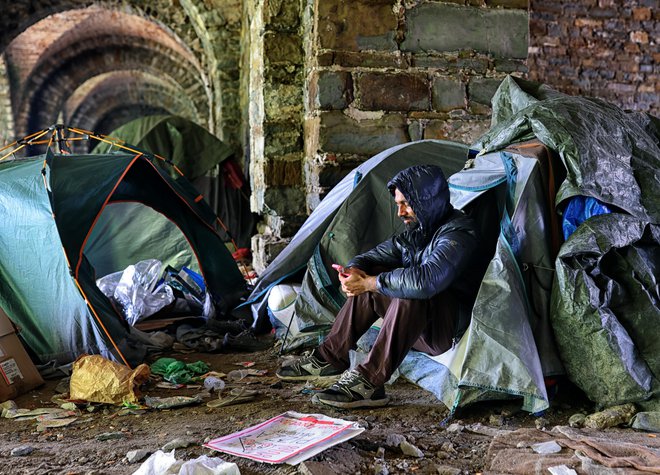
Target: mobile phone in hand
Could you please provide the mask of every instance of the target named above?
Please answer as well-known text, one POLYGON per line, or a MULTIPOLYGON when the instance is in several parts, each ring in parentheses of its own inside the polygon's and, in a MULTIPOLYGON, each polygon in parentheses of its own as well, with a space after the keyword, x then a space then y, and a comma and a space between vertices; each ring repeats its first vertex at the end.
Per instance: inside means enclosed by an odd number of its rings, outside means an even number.
POLYGON ((345 271, 344 267, 338 264, 332 264, 332 266, 340 275, 341 276, 345 278, 349 277, 349 274, 345 272, 345 271))

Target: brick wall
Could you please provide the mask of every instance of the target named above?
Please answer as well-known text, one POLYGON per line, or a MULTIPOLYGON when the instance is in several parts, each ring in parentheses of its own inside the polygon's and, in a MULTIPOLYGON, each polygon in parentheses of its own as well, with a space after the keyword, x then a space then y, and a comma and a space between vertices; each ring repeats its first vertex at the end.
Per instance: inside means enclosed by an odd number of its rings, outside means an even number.
POLYGON ((530 43, 528 63, 530 79, 546 83, 556 89, 572 95, 583 95, 601 98, 625 108, 660 115, 660 77, 659 73, 660 53, 658 46, 660 35, 660 26, 657 0, 582 0, 578 1, 560 0, 550 1, 532 0, 530 6, 530 43))
POLYGON ((328 190, 351 169, 369 157, 391 146, 417 139, 442 139, 471 143, 490 127, 490 99, 503 77, 509 73, 525 76, 528 42, 528 13, 526 0, 473 0, 440 2, 424 0, 410 2, 387 0, 324 0, 315 2, 313 42, 307 55, 309 78, 305 144, 307 205, 312 210, 328 190))

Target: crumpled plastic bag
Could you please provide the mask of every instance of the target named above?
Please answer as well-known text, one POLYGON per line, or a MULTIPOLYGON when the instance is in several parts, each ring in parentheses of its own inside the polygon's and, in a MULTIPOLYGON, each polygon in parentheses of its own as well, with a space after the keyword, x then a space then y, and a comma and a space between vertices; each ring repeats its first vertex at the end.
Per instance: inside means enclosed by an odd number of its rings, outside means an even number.
POLYGON ((203 455, 195 459, 187 461, 177 460, 174 454, 174 450, 168 453, 158 450, 149 457, 132 475, 240 475, 240 471, 236 463, 228 462, 218 457, 210 457, 203 455))
POLYGON ((83 355, 74 362, 70 382, 70 398, 74 400, 82 400, 93 402, 121 405, 125 402, 137 404, 140 398, 139 386, 148 380, 150 373, 150 367, 143 363, 133 370, 123 365, 111 361, 99 355, 83 355))
POLYGON ((122 271, 107 275, 97 280, 97 286, 108 298, 112 298, 119 304, 128 323, 132 326, 142 319, 155 313, 174 301, 174 295, 170 286, 164 283, 156 287, 162 273, 162 262, 156 259, 149 259, 138 262, 134 265, 130 265, 122 271))
POLYGON ((574 196, 569 201, 563 213, 562 228, 565 240, 585 221, 593 216, 604 214, 608 214, 612 212, 608 206, 595 198, 583 196, 574 196))
POLYGON ((177 384, 186 384, 192 381, 194 376, 204 374, 210 371, 210 367, 205 363, 201 361, 187 364, 179 360, 165 357, 157 359, 151 366, 151 370, 154 374, 161 375, 166 381, 177 384))

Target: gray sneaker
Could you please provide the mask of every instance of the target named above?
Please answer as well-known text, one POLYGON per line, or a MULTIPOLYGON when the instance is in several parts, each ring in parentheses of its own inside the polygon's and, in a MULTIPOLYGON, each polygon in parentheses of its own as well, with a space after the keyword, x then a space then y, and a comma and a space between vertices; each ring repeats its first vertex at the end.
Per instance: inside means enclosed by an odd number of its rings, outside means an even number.
POLYGON ((348 408, 377 407, 384 406, 389 402, 389 398, 385 394, 384 386, 377 387, 373 385, 357 371, 350 370, 343 373, 340 379, 329 388, 314 395, 312 399, 313 402, 319 402, 331 406, 342 408, 348 408))
POLYGON ((284 381, 300 381, 315 380, 321 382, 332 382, 337 381, 342 373, 342 370, 337 369, 323 359, 314 350, 312 353, 299 359, 288 365, 282 367, 276 372, 276 376, 284 381))

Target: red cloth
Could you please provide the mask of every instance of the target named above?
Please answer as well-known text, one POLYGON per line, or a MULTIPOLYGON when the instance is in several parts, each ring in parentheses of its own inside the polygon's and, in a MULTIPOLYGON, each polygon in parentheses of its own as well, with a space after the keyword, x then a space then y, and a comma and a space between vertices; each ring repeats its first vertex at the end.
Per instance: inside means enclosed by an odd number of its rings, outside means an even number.
POLYGON ((251 259, 251 250, 248 248, 238 248, 234 253, 232 253, 233 258, 237 261, 242 260, 247 260, 251 259))

